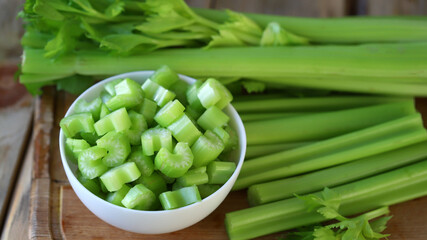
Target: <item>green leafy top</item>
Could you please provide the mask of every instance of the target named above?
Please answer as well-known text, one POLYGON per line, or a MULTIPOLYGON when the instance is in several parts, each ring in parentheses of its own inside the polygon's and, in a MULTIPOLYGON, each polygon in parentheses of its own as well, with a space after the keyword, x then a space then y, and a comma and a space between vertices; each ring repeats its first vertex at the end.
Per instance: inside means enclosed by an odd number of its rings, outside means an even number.
POLYGON ((316 195, 296 196, 305 202, 309 211, 316 211, 327 219, 334 219, 338 222, 324 226, 317 226, 311 231, 307 231, 297 234, 295 233, 291 234, 292 239, 334 240, 372 240, 384 238, 389 235, 380 233, 386 229, 386 224, 391 217, 389 216, 382 216, 389 213, 388 207, 383 207, 352 218, 348 218, 343 216, 339 213, 340 199, 339 195, 329 188, 325 188, 320 197, 316 195))

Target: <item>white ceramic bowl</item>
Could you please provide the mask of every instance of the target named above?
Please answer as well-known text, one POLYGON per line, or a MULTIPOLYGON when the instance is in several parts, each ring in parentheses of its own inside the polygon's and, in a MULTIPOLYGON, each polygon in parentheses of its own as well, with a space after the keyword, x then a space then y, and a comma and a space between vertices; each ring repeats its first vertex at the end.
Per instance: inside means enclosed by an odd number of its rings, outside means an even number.
MULTIPOLYGON (((242 166, 246 149, 246 136, 244 127, 240 117, 234 108, 229 104, 225 109, 226 114, 230 117, 229 125, 237 131, 239 139, 239 147, 231 153, 231 158, 237 163, 237 168, 229 180, 217 191, 200 202, 174 210, 152 211, 133 210, 117 206, 102 199, 93 194, 88 190, 77 180, 76 175, 77 166, 71 162, 66 153, 65 148, 65 137, 61 129, 59 139, 60 153, 65 172, 72 187, 79 198, 87 208, 102 220, 114 226, 127 231, 144 234, 158 234, 171 232, 183 229, 192 225, 203 219, 216 209, 229 193, 237 178, 242 166)), ((92 100, 99 96, 105 83, 118 79, 130 78, 142 84, 155 71, 140 71, 122 74, 108 78, 96 84, 88 89, 76 99, 92 100)), ((180 75, 181 80, 192 83, 196 80, 186 76, 180 75)), ((70 107, 65 116, 72 115, 75 101, 70 107)))

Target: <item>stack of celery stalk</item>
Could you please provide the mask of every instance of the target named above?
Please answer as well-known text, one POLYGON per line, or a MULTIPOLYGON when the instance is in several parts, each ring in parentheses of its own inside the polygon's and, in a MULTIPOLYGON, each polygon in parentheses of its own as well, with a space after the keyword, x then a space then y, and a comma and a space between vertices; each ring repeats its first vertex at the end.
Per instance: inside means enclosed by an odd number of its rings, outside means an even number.
POLYGON ((388 17, 300 18, 189 8, 183 0, 110 1, 102 0, 27 0, 21 15, 26 23, 26 31, 22 39, 23 51, 20 80, 31 93, 41 93, 42 87, 49 85, 74 93, 80 92, 99 79, 125 72, 157 69, 165 64, 177 72, 203 80, 207 77, 215 77, 229 88, 235 96, 233 104, 243 119, 247 133, 248 149, 244 166, 234 188, 248 190, 248 199, 253 207, 227 214, 226 227, 231 239, 246 239, 335 219, 340 225, 317 226, 308 232, 311 240, 326 236, 347 239, 382 239, 387 218, 376 218, 388 213, 387 206, 426 195, 427 171, 427 135, 420 115, 414 107, 414 97, 427 97, 427 17, 388 17), (358 217, 347 218, 356 214, 363 214, 358 217))

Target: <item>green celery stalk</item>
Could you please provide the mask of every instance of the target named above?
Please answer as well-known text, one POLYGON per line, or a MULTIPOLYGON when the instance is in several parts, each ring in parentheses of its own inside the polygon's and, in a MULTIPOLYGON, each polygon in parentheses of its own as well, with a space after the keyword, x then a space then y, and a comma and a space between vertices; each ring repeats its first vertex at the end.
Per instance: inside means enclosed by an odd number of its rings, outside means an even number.
POLYGON ((405 98, 376 96, 329 96, 327 97, 318 97, 296 98, 283 98, 261 99, 241 101, 233 101, 233 107, 240 113, 254 113, 267 112, 271 113, 282 112, 290 112, 294 113, 301 112, 316 112, 338 110, 373 105, 377 104, 395 102, 409 99, 405 98))
MULTIPOLYGON (((423 196, 427 194, 427 188, 425 188, 427 181, 427 159, 420 162, 378 175, 343 185, 332 189, 339 194, 341 198, 340 213, 345 216, 348 216, 385 206, 399 203, 423 196)), ((298 227, 322 222, 326 220, 323 216, 316 212, 308 212, 306 206, 302 200, 295 198, 292 198, 237 211, 226 214, 226 226, 229 237, 233 240, 254 238, 260 236, 276 232, 283 231, 298 227)), ((320 196, 322 192, 316 192, 315 195, 320 196)))
POLYGON ((415 110, 413 101, 404 101, 400 102, 357 108, 335 111, 301 115, 301 116, 279 118, 275 119, 260 121, 254 121, 245 123, 245 128, 247 135, 247 141, 248 145, 254 145, 276 143, 310 141, 320 140, 357 130, 414 113, 415 110), (353 119, 360 119, 358 122, 353 119))
POLYGON ((313 143, 314 142, 297 142, 293 143, 281 143, 275 144, 255 145, 248 145, 246 150, 245 159, 246 160, 250 160, 253 158, 271 154, 300 147, 313 143))
MULTIPOLYGON (((35 49, 25 48, 24 53, 22 67, 23 74, 44 74, 48 72, 53 75, 79 74, 84 75, 111 75, 138 70, 146 70, 155 69, 166 64, 177 72, 191 76, 241 77, 267 79, 279 78, 288 79, 320 78, 347 81, 357 85, 361 82, 368 87, 371 82, 355 80, 360 78, 383 79, 382 82, 386 82, 390 79, 405 79, 400 85, 406 86, 410 89, 400 93, 404 95, 418 95, 423 96, 427 94, 427 87, 422 84, 411 83, 412 79, 427 79, 427 73, 425 63, 427 59, 427 41, 417 43, 371 44, 349 46, 311 46, 289 47, 256 47, 216 48, 207 50, 197 49, 175 49, 161 50, 142 55, 126 56, 117 56, 99 51, 79 51, 74 54, 69 54, 55 61, 43 57, 44 51, 35 49)), ((387 85, 382 89, 376 89, 380 93, 388 93, 387 85)), ((394 86, 390 92, 397 92, 394 86)), ((379 82, 373 82, 374 86, 379 82)))
POLYGON ((298 148, 260 157, 244 163, 239 176, 233 188, 235 190, 246 188, 254 184, 260 183, 300 174, 356 160, 365 157, 384 152, 423 141, 427 139, 426 131, 423 126, 421 116, 417 113, 411 115, 363 129, 298 148))
MULTIPOLYGON (((293 33, 310 39, 310 41, 318 43, 338 43, 345 44, 375 42, 391 42, 414 41, 421 41, 427 39, 427 27, 425 23, 426 17, 416 18, 400 17, 352 17, 330 18, 308 18, 271 15, 248 13, 244 14, 263 27, 267 26, 271 22, 277 22, 285 29, 293 33)), ((198 15, 217 22, 224 22, 227 18, 226 12, 217 10, 197 8, 192 8, 198 15)))
POLYGON ((306 113, 298 112, 297 113, 293 112, 289 113, 290 112, 275 112, 273 113, 247 113, 239 114, 241 118, 244 123, 252 121, 268 120, 273 119, 288 117, 293 117, 299 115, 309 114, 311 113, 312 114, 313 112, 306 113))
POLYGON ((286 178, 270 182, 252 185, 248 190, 248 200, 251 205, 258 205, 293 197, 295 193, 300 195, 322 190, 325 187, 334 187, 387 171, 427 158, 427 142, 424 141, 419 143, 394 150, 363 158, 352 162, 321 170, 289 178, 286 178))

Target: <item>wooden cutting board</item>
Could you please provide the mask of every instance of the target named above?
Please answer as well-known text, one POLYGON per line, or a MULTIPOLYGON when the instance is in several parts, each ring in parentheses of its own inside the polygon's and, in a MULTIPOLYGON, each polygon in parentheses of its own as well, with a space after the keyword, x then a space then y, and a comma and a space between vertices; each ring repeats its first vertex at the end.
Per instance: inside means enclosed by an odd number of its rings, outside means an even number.
MULTIPOLYGON (((58 144, 59 122, 64 115, 66 110, 76 97, 62 92, 57 92, 52 89, 45 89, 43 96, 36 101, 36 119, 34 127, 35 144, 36 142, 31 196, 30 233, 31 238, 40 239, 176 239, 227 239, 224 223, 225 213, 248 207, 246 200, 246 195, 245 191, 232 192, 216 211, 200 222, 186 229, 169 234, 155 235, 144 235, 127 232, 111 226, 99 219, 86 208, 77 197, 68 182, 61 163, 58 144)), ((423 240, 427 239, 427 197, 425 197, 391 207, 392 219, 386 232, 392 234, 391 239, 423 240)), ((278 239, 286 233, 277 233, 258 239, 278 239)), ((418 101, 418 108, 427 109, 425 102, 418 101)))

